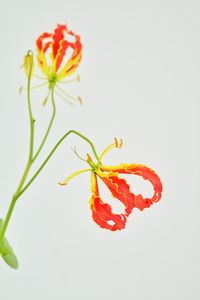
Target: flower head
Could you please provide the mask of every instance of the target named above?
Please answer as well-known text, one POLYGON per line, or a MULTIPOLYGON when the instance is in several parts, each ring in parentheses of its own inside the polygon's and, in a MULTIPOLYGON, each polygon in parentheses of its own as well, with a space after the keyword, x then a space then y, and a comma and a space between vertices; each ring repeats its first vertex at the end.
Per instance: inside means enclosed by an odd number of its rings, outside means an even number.
POLYGON ((80 36, 73 33, 72 31, 68 30, 67 25, 59 25, 59 23, 53 33, 44 32, 44 33, 40 35, 36 41, 37 51, 37 59, 39 67, 44 74, 48 79, 50 83, 55 84, 55 83, 72 74, 77 68, 81 60, 82 49, 82 45, 80 40, 80 36))
POLYGON ((127 218, 131 213, 134 207, 141 210, 148 208, 154 203, 158 202, 161 198, 162 188, 162 184, 159 177, 153 170, 146 166, 141 164, 122 164, 115 166, 106 166, 102 164, 101 159, 106 153, 115 147, 121 149, 122 141, 119 144, 116 138, 115 142, 107 147, 100 155, 96 165, 88 154, 86 162, 91 166, 91 168, 82 170, 75 173, 66 178, 61 184, 64 185, 72 178, 77 175, 84 172, 91 171, 91 189, 92 195, 90 201, 90 207, 92 211, 92 218, 100 227, 114 231, 124 229, 126 224, 127 218), (141 176, 144 180, 148 180, 152 184, 154 192, 151 197, 146 198, 141 194, 137 195, 132 192, 129 185, 126 180, 120 177, 120 174, 132 174, 141 176), (124 213, 118 214, 113 213, 111 206, 103 201, 99 193, 98 178, 105 184, 115 199, 120 201, 124 206, 124 213))
POLYGON ((34 69, 34 67, 33 54, 31 50, 30 49, 24 57, 24 61, 22 67, 23 68, 24 68, 25 73, 27 77, 28 78, 32 76, 34 69))

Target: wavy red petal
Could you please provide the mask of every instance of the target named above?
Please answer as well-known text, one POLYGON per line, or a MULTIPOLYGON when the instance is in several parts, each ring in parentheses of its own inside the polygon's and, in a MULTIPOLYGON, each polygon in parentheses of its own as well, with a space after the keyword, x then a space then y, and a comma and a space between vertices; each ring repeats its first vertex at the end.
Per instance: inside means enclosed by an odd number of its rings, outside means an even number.
POLYGON ((135 205, 134 200, 135 202, 135 195, 130 191, 130 187, 125 180, 125 179, 120 178, 116 175, 112 175, 108 174, 104 176, 100 176, 99 174, 100 177, 107 186, 111 192, 113 196, 122 202, 125 206, 126 207, 125 211, 127 216, 131 213, 135 205))
POLYGON ((110 205, 106 203, 105 202, 104 204, 99 195, 99 191, 98 186, 96 174, 92 173, 92 196, 90 201, 92 213, 92 217, 95 222, 102 228, 107 229, 114 231, 119 230, 125 228, 126 220, 126 216, 123 214, 115 214, 113 213, 110 205))
POLYGON ((36 41, 37 49, 39 53, 38 58, 39 65, 45 75, 50 76, 49 71, 57 73, 65 56, 68 49, 72 49, 72 53, 66 62, 65 66, 61 71, 59 79, 67 76, 72 74, 75 70, 80 62, 81 58, 81 54, 82 46, 79 35, 75 35, 72 31, 68 31, 67 25, 59 25, 59 23, 53 33, 49 33, 45 32, 39 36, 36 41), (50 56, 51 60, 52 58, 53 67, 47 65, 47 57, 44 56, 46 52, 51 46, 51 51, 50 56), (72 42, 67 40, 67 35, 74 36, 74 41, 72 42), (46 68, 44 67, 46 64, 46 68))
POLYGON ((73 49, 73 52, 71 58, 68 60, 72 62, 71 63, 69 66, 69 68, 67 68, 65 74, 66 74, 73 70, 73 69, 75 70, 80 62, 81 58, 81 55, 82 45, 80 41, 80 37, 79 35, 75 35, 72 31, 69 31, 68 34, 69 34, 75 38, 75 41, 73 42, 69 42, 65 40, 62 45, 60 53, 58 59, 57 57, 56 71, 59 68, 62 61, 63 57, 65 54, 67 49, 69 48, 73 49), (77 59, 78 57, 78 61, 77 59))
POLYGON ((63 58, 65 55, 66 51, 69 46, 69 43, 68 42, 64 40, 64 42, 63 40, 60 46, 60 49, 59 54, 57 58, 56 65, 56 71, 58 70, 62 62, 63 58))
POLYGON ((54 31, 53 38, 52 36, 53 40, 53 46, 52 44, 53 51, 53 55, 54 59, 55 59, 57 55, 61 45, 60 45, 61 43, 64 39, 64 32, 67 32, 67 26, 65 25, 57 25, 57 27, 54 31))
POLYGON ((153 196, 150 198, 145 198, 144 199, 142 195, 139 195, 135 196, 135 205, 138 209, 142 210, 145 208, 150 207, 151 204, 160 200, 162 195, 162 184, 160 179, 158 175, 151 169, 144 165, 136 164, 122 164, 118 166, 110 166, 112 167, 107 166, 103 166, 100 168, 104 171, 106 171, 110 172, 110 171, 123 174, 133 174, 138 175, 145 179, 146 180, 150 181, 153 186, 154 192, 153 196))
POLYGON ((50 33, 44 32, 46 33, 41 34, 36 41, 36 44, 39 51, 43 50, 43 52, 46 47, 43 45, 44 40, 47 38, 51 37, 53 35, 50 33))
POLYGON ((115 214, 113 213, 110 205, 102 202, 103 201, 99 198, 101 197, 95 197, 93 200, 94 203, 92 207, 91 206, 92 212, 92 217, 95 222, 102 228, 112 230, 112 231, 121 230, 125 228, 126 220, 126 216, 122 214, 115 214))

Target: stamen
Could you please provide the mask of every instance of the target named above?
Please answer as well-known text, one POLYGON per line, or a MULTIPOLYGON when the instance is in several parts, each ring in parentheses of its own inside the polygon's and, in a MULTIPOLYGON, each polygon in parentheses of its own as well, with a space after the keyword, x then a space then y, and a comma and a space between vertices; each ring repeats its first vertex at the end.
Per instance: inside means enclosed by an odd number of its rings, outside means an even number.
POLYGON ((76 82, 80 82, 80 77, 78 74, 77 77, 73 79, 64 81, 63 80, 59 80, 60 83, 69 83, 76 82))
MULTIPOLYGON (((43 86, 48 84, 48 81, 46 81, 46 82, 32 87, 30 88, 31 90, 36 89, 43 86)), ((22 86, 20 86, 19 91, 19 92, 21 95, 23 91, 27 91, 27 88, 25 88, 22 86)))
POLYGON ((81 98, 78 96, 79 97, 75 97, 67 93, 57 84, 56 86, 60 92, 66 96, 66 97, 76 101, 79 101, 81 105, 82 102, 81 98))
POLYGON ((48 100, 50 93, 51 90, 49 88, 48 93, 43 102, 42 105, 45 106, 48 100))
POLYGON ((116 144, 114 143, 112 144, 105 148, 105 149, 101 154, 99 158, 99 161, 97 162, 100 162, 104 155, 108 152, 114 148, 116 148, 116 144))
POLYGON ((44 80, 46 80, 46 78, 41 76, 39 76, 35 74, 33 74, 34 77, 44 80))
POLYGON ((66 185, 68 182, 70 180, 76 176, 83 173, 90 171, 92 170, 90 169, 82 169, 84 170, 80 170, 71 174, 71 175, 67 177, 64 181, 60 182, 59 181, 59 185, 66 185))
POLYGON ((79 101, 81 106, 83 103, 83 101, 81 97, 79 96, 77 98, 79 101))
POLYGON ((22 93, 24 88, 22 87, 24 86, 20 86, 19 88, 19 92, 20 96, 22 93))
POLYGON ((117 141, 119 140, 115 137, 114 139, 116 147, 117 148, 121 148, 123 144, 123 141, 120 137, 120 142, 117 141))
POLYGON ((55 90, 55 94, 60 97, 60 98, 66 102, 71 105, 74 105, 74 103, 73 103, 69 100, 61 95, 56 91, 55 90))
POLYGON ((116 137, 114 137, 115 145, 117 149, 119 145, 118 142, 118 141, 116 137))
POLYGON ((102 161, 101 160, 105 154, 114 148, 121 148, 123 143, 123 141, 121 138, 119 143, 118 140, 115 136, 114 141, 114 143, 106 147, 99 157, 98 164, 102 161))
POLYGON ((122 148, 123 144, 123 139, 121 137, 120 140, 119 148, 122 148))

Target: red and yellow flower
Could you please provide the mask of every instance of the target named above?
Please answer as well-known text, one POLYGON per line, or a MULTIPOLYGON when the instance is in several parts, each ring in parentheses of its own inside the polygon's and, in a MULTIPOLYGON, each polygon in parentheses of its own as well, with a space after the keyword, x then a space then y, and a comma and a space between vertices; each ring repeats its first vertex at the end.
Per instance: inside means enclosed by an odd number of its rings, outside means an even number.
POLYGON ((40 35, 36 41, 37 51, 37 59, 39 67, 48 80, 52 85, 66 77, 70 76, 77 68, 81 60, 82 50, 82 45, 80 40, 80 36, 75 34, 70 30, 68 30, 67 25, 59 25, 59 23, 53 33, 44 32, 44 33, 40 35))
POLYGON ((141 210, 148 208, 154 203, 158 202, 161 198, 162 192, 162 184, 160 179, 156 173, 153 170, 146 166, 141 164, 122 164, 115 166, 106 166, 101 164, 101 158, 110 150, 114 147, 121 147, 115 139, 115 143, 107 147, 100 156, 96 165, 88 154, 87 162, 91 167, 91 169, 84 169, 73 174, 64 180, 61 184, 65 184, 73 177, 84 172, 91 171, 91 189, 92 195, 90 201, 90 207, 92 211, 92 219, 102 228, 108 229, 113 231, 120 230, 125 228, 127 218, 134 208, 141 210), (130 187, 125 179, 121 178, 119 174, 131 174, 141 176, 144 180, 148 180, 152 184, 154 192, 152 197, 144 198, 142 194, 137 195, 131 192, 130 187), (111 207, 108 203, 104 203, 99 193, 98 182, 97 178, 101 179, 105 184, 114 198, 119 200, 124 206, 124 213, 120 214, 114 214, 111 207))

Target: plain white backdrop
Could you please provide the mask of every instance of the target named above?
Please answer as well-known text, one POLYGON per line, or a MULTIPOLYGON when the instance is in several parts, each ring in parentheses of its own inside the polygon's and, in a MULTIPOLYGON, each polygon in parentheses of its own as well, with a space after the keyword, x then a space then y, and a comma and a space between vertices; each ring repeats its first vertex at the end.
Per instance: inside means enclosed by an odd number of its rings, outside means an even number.
MULTIPOLYGON (((123 150, 116 150, 106 156, 104 162, 108 164, 131 163, 143 163, 156 170, 164 184, 163 200, 144 212, 134 211, 128 220, 126 230, 112 233, 101 229, 92 221, 89 207, 90 189, 90 177, 87 173, 75 179, 66 187, 61 188, 57 183, 71 173, 86 166, 69 150, 76 145, 81 156, 90 151, 89 147, 79 139, 71 136, 59 149, 37 180, 18 202, 6 234, 18 257, 21 266, 16 272, 0 261, 0 300, 94 300, 134 300, 178 300, 196 300, 200 298, 199 283, 200 269, 199 260, 199 208, 199 160, 200 37, 200 2, 193 0, 152 0, 94 1, 90 0, 56 1, 0 1, 1 59, 0 85, 1 89, 0 132, 1 143, 0 154, 0 217, 4 218, 11 197, 18 183, 27 159, 29 130, 26 95, 19 96, 18 90, 20 85, 26 85, 26 79, 20 67, 27 49, 35 50, 35 39, 44 31, 52 31, 57 23, 67 23, 70 28, 81 36, 83 44, 83 58, 78 72, 81 77, 81 83, 63 87, 73 94, 82 96, 85 105, 70 106, 57 97, 57 118, 47 144, 41 155, 41 161, 62 134, 69 129, 76 129, 91 138, 99 151, 112 142, 114 136, 123 137, 124 145, 123 150)), ((51 111, 50 102, 45 108, 41 105, 46 92, 44 88, 32 94, 36 124, 36 142, 39 142, 47 126, 51 111)), ((128 178, 133 190, 149 192, 149 185, 133 177, 128 178)))

